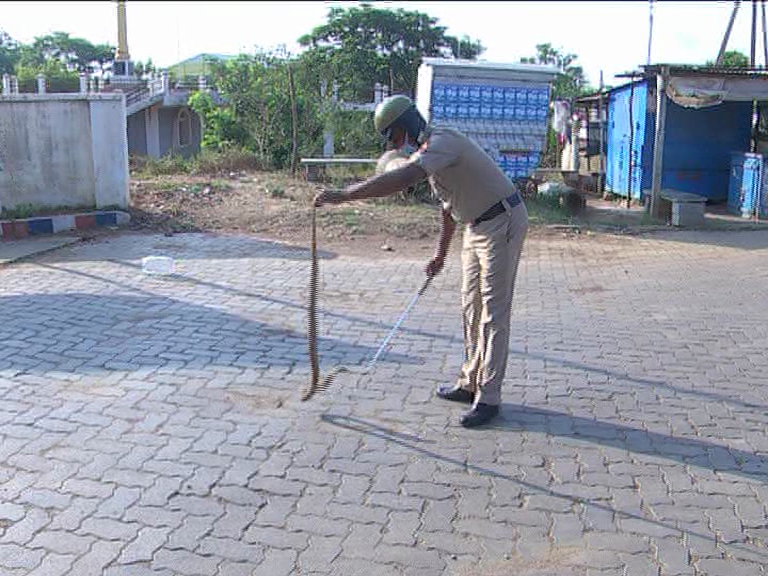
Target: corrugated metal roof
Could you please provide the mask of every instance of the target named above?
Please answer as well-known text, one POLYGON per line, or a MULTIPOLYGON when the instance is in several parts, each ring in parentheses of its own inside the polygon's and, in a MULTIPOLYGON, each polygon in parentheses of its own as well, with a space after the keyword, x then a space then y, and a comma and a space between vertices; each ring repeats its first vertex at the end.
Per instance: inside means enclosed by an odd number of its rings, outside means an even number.
POLYGON ((638 71, 632 71, 625 73, 615 75, 618 77, 640 77, 655 76, 666 69, 669 75, 674 76, 708 76, 747 77, 768 78, 768 71, 765 67, 755 68, 731 67, 722 67, 701 65, 679 64, 654 64, 641 66, 642 70, 638 71))

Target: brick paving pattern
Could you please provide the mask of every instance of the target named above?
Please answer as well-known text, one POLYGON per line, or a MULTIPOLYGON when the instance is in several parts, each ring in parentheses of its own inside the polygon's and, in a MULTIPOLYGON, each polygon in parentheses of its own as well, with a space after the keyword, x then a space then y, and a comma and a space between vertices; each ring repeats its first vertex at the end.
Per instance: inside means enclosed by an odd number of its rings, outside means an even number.
MULTIPOLYGON (((436 384, 453 381, 461 359, 458 261, 454 258, 421 302, 372 376, 343 375, 331 391, 306 404, 297 400, 309 374, 305 338, 307 251, 245 237, 193 235, 161 236, 125 235, 65 248, 0 271, 0 574, 46 576, 443 575, 760 575, 768 564, 768 354, 768 235, 760 232, 724 233, 672 232, 642 237, 531 238, 525 249, 514 308, 512 344, 501 417, 491 428, 467 431, 456 425, 461 408, 432 398, 436 384), (179 278, 152 278, 141 275, 140 257, 160 252, 177 257, 179 278)), ((324 372, 338 363, 361 364, 371 355, 421 282, 422 259, 376 254, 367 259, 324 254, 320 349, 324 372)))

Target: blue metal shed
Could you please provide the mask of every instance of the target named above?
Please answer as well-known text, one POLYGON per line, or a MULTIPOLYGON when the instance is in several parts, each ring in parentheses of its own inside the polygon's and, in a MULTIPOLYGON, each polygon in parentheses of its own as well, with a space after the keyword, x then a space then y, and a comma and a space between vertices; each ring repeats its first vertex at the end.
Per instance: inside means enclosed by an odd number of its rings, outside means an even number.
MULTIPOLYGON (((712 200, 727 200, 732 153, 748 151, 750 146, 752 104, 745 101, 724 101, 714 106, 703 108, 685 108, 668 99, 663 160, 662 189, 671 189, 700 195, 712 200)), ((606 190, 626 198, 629 191, 630 93, 632 97, 633 132, 631 136, 633 163, 631 193, 633 199, 641 200, 650 194, 652 183, 653 155, 655 128, 656 79, 651 77, 610 90, 607 137, 606 190)))

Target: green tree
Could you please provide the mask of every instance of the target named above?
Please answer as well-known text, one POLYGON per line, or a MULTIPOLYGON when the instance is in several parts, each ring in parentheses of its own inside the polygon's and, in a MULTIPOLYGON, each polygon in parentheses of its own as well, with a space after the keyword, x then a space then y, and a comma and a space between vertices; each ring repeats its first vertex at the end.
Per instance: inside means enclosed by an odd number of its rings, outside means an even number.
POLYGON ((567 99, 577 97, 593 90, 588 85, 582 66, 574 64, 578 58, 576 54, 566 54, 559 49, 554 48, 550 42, 536 45, 537 54, 533 57, 522 57, 520 62, 552 66, 560 71, 553 85, 553 98, 563 98, 567 99))
POLYGON ((151 58, 148 58, 146 62, 139 61, 135 62, 134 67, 134 71, 135 75, 141 78, 146 75, 149 75, 156 71, 156 67, 153 63, 151 58))
POLYGON ((359 101, 370 101, 375 82, 389 85, 393 91, 413 95, 416 87, 417 71, 423 57, 459 57, 474 60, 483 50, 482 44, 465 36, 461 39, 448 35, 445 27, 438 25, 437 19, 422 12, 379 8, 366 3, 356 7, 345 8, 335 7, 330 9, 326 22, 298 40, 300 44, 309 48, 310 58, 315 58, 323 64, 323 71, 327 78, 339 81, 341 98, 359 101))
POLYGON ((59 61, 68 69, 80 72, 93 72, 97 67, 101 68, 113 59, 114 49, 106 44, 95 45, 85 39, 73 37, 64 32, 52 32, 54 33, 36 38, 33 43, 23 47, 19 64, 29 67, 42 66, 46 61, 53 60, 59 61))
POLYGON ((232 107, 217 106, 210 93, 204 92, 196 92, 190 96, 189 103, 192 108, 203 120, 203 137, 202 144, 203 148, 220 152, 231 146, 243 146, 248 143, 247 133, 238 121, 232 107))
MULTIPOLYGON (((722 67, 737 68, 743 67, 746 68, 750 66, 750 60, 748 56, 736 50, 732 50, 724 52, 724 57, 722 67)), ((714 66, 716 61, 710 60, 706 62, 706 66, 714 66)))
POLYGON ((224 109, 215 107, 210 97, 199 96, 195 109, 201 113, 205 124, 207 146, 214 148, 230 145, 242 146, 256 153, 264 165, 279 168, 286 167, 290 162, 292 138, 291 109, 287 66, 294 66, 299 127, 299 153, 304 155, 317 153, 322 141, 323 117, 316 71, 311 69, 312 61, 262 53, 255 56, 242 55, 235 60, 211 63, 214 79, 214 84, 227 103, 224 109))
POLYGON ((19 58, 19 44, 6 33, 0 29, 0 74, 13 74, 19 58))

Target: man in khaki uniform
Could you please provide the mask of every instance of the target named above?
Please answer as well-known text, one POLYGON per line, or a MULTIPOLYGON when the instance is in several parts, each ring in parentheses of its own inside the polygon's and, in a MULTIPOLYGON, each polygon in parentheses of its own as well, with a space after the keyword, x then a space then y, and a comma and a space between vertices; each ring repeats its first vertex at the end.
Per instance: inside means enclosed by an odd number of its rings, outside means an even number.
POLYGON ((454 129, 428 127, 410 99, 397 95, 386 99, 377 108, 374 120, 376 128, 394 147, 408 154, 410 159, 398 167, 351 186, 343 191, 324 191, 315 198, 315 206, 391 195, 428 178, 434 193, 443 202, 441 234, 436 254, 426 266, 426 273, 432 277, 442 270, 457 221, 465 224, 462 258, 462 294, 465 358, 457 384, 437 389, 437 395, 444 399, 472 404, 471 409, 461 416, 461 425, 471 427, 486 423, 498 414, 502 384, 508 355, 511 307, 518 264, 528 226, 528 214, 521 196, 514 185, 487 154, 470 139, 454 129))

